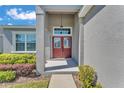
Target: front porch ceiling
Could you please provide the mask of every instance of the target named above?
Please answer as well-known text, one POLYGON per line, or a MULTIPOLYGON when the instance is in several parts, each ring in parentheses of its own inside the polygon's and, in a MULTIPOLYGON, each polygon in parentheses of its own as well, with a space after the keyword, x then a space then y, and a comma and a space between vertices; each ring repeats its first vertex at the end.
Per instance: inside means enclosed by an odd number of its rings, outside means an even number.
POLYGON ((73 14, 77 12, 79 12, 82 7, 82 5, 41 5, 40 7, 45 10, 45 12, 51 13, 55 14, 53 13, 60 13, 69 14, 73 14))

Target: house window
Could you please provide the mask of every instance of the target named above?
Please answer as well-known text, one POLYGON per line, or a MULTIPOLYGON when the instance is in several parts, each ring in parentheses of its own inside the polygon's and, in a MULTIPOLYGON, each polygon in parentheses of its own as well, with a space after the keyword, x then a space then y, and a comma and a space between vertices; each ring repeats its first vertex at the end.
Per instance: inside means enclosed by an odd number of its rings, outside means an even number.
POLYGON ((15 39, 16 37, 16 51, 36 51, 36 34, 34 33, 25 33, 27 34, 23 33, 17 33, 15 39))
POLYGON ((64 27, 62 28, 58 27, 54 27, 53 30, 53 35, 56 36, 71 36, 72 34, 72 28, 70 27, 64 27))

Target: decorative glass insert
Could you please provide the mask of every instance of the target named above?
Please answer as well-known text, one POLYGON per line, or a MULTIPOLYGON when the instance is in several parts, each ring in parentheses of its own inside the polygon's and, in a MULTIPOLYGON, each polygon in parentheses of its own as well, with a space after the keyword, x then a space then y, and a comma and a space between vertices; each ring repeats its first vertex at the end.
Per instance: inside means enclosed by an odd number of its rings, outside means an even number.
POLYGON ((28 34, 16 34, 16 51, 35 51, 36 49, 36 34, 32 33, 28 34))
POLYGON ((67 35, 71 35, 71 29, 69 28, 55 28, 54 31, 54 33, 52 34, 57 35, 63 35, 61 36, 67 35))
POLYGON ((61 48, 61 38, 54 38, 54 48, 61 48))
POLYGON ((70 48, 71 47, 71 43, 70 39, 65 37, 64 40, 63 44, 64 42, 63 46, 64 44, 64 48, 70 48))

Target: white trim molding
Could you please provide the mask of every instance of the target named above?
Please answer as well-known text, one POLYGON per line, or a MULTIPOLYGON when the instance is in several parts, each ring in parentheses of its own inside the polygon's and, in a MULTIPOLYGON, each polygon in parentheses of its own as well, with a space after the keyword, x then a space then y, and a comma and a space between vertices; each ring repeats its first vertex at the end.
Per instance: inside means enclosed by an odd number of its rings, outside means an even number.
POLYGON ((36 51, 11 51, 11 53, 36 53, 36 51))
POLYGON ((84 6, 83 6, 78 15, 80 17, 85 17, 88 12, 90 11, 93 6, 94 5, 86 5, 84 6))

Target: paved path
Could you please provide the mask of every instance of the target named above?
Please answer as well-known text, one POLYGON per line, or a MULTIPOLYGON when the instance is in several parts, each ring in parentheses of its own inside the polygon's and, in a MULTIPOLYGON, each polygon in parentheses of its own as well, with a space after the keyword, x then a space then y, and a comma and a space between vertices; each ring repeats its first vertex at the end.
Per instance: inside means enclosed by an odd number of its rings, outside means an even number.
POLYGON ((53 74, 50 81, 49 86, 49 88, 76 88, 76 85, 73 79, 72 74, 53 74))
POLYGON ((68 72, 66 73, 70 72, 68 73, 73 72, 78 72, 79 70, 78 66, 74 60, 72 59, 49 59, 51 60, 46 60, 47 63, 45 65, 45 72, 48 73, 46 72, 50 73, 53 72, 51 73, 55 73, 58 72, 56 73, 61 72, 66 72, 64 73, 68 72))

